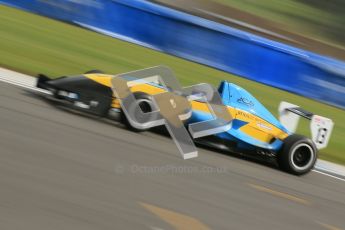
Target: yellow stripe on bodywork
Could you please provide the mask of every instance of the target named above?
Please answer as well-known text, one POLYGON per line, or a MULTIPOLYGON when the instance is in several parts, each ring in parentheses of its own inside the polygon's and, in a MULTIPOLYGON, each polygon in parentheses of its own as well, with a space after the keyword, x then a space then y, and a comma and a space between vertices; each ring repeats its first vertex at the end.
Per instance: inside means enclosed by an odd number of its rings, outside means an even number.
MULTIPOLYGON (((147 94, 152 95, 164 92, 165 90, 161 88, 145 83, 139 83, 130 87, 131 92, 142 92, 147 94)), ((111 79, 116 76, 111 75, 99 74, 85 74, 84 76, 91 80, 92 80, 98 83, 111 88, 112 86, 111 79)))
MULTIPOLYGON (((150 95, 154 95, 165 91, 165 90, 155 86, 143 83, 141 84, 137 84, 133 86, 130 88, 131 92, 142 92, 150 95)), ((112 75, 98 74, 85 74, 84 76, 89 79, 110 88, 112 87, 111 79, 115 76, 112 75)), ((112 102, 112 107, 117 108, 121 108, 119 99, 114 98, 112 102)))
POLYGON ((165 92, 165 90, 161 88, 152 85, 146 84, 139 84, 141 85, 136 85, 130 88, 131 92, 142 92, 150 95, 154 95, 160 93, 165 92))
POLYGON ((89 79, 94 81, 98 83, 108 87, 110 88, 112 87, 111 80, 113 76, 114 75, 98 74, 85 74, 84 76, 89 79))
POLYGON ((271 133, 268 133, 261 130, 252 126, 249 124, 248 124, 241 127, 240 130, 246 134, 254 138, 263 142, 269 143, 274 137, 271 133))
POLYGON ((261 118, 257 116, 242 110, 238 109, 236 109, 236 119, 241 120, 245 122, 248 122, 248 124, 241 127, 240 130, 252 137, 258 140, 269 143, 272 139, 273 138, 277 138, 281 140, 285 139, 288 135, 288 134, 261 118))
MULTIPOLYGON (((288 135, 288 134, 277 128, 259 117, 245 111, 240 110, 229 106, 227 106, 228 110, 232 117, 242 121, 247 122, 248 123, 239 129, 246 134, 254 138, 263 142, 269 143, 273 138, 277 138, 281 140, 285 139, 288 135), (267 128, 263 128, 263 126, 266 127, 267 128)), ((211 113, 206 103, 197 101, 192 101, 192 109, 208 113, 211 113)))

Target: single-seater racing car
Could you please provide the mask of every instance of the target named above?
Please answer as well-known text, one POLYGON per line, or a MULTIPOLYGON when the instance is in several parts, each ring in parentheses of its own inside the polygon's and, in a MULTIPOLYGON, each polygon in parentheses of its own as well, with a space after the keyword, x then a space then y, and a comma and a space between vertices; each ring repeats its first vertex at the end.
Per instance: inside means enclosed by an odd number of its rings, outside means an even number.
MULTIPOLYGON (((247 91, 239 86, 223 80, 218 87, 218 92, 224 105, 232 117, 231 126, 227 131, 194 140, 202 144, 235 152, 243 152, 257 154, 276 158, 278 164, 281 169, 293 174, 300 175, 307 173, 313 168, 317 159, 318 149, 326 147, 332 131, 333 123, 330 119, 313 114, 295 105, 282 101, 279 107, 280 121, 275 118, 264 106, 247 91), (310 120, 312 139, 295 133, 300 116, 310 120)), ((37 87, 51 92, 53 100, 63 102, 65 105, 81 111, 112 118, 123 121, 131 129, 137 131, 145 131, 132 126, 121 109, 121 101, 114 93, 112 89, 112 79, 118 75, 106 74, 97 70, 93 70, 80 75, 51 79, 44 75, 39 75, 37 87)), ((150 82, 146 81, 129 86, 142 112, 147 113, 156 110, 152 96, 169 90, 169 88, 156 82, 150 82)), ((190 100, 192 110, 189 118, 185 120, 185 124, 193 123, 212 119, 212 115, 206 102, 201 100, 190 100)), ((170 70, 164 66, 150 68, 152 76, 160 74, 162 69, 166 72, 170 70)), ((125 74, 131 77, 131 72, 125 74)))

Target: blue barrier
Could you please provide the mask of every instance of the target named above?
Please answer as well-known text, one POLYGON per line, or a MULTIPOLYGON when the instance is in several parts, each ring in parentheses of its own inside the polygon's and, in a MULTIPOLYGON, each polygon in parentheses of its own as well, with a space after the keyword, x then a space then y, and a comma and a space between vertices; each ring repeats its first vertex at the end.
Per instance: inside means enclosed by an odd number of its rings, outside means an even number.
POLYGON ((64 21, 71 22, 95 31, 141 45, 207 65, 259 82, 327 103, 345 109, 345 63, 340 61, 270 40, 217 23, 145 1, 135 0, 57 0, 53 1, 43 0, 0 0, 0 3, 5 4, 64 21))

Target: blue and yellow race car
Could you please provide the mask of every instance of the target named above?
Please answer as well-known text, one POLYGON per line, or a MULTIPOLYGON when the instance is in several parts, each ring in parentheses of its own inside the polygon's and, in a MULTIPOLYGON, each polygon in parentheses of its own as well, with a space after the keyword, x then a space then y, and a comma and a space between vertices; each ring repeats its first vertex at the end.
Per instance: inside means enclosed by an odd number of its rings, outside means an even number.
MULTIPOLYGON (((218 87, 218 92, 227 111, 232 117, 231 123, 227 130, 203 137, 195 139, 195 142, 228 151, 253 154, 275 158, 279 166, 283 170, 293 174, 300 175, 307 173, 313 168, 317 159, 318 150, 327 146, 333 126, 333 122, 327 118, 316 115, 304 110, 297 106, 283 101, 279 106, 280 122, 275 118, 264 106, 247 91, 239 86, 223 80, 218 87), (310 120, 312 139, 294 133, 300 116, 310 120)), ((131 129, 137 131, 147 130, 134 127, 129 121, 121 106, 121 99, 114 94, 112 82, 119 75, 106 74, 97 70, 93 70, 81 75, 51 79, 44 75, 39 75, 37 87, 51 92, 51 99, 78 110, 123 121, 131 129)), ((157 109, 152 96, 169 91, 169 87, 162 85, 157 82, 141 81, 128 86, 143 113, 149 113, 157 109)), ((191 109, 189 118, 184 120, 184 125, 210 120, 213 116, 207 102, 196 99, 190 101, 191 109)), ((149 69, 152 76, 160 75, 160 70, 171 71, 164 67, 154 67, 149 69)), ((127 77, 131 77, 131 73, 126 73, 127 77)), ((134 77, 141 71, 136 71, 134 77)), ((135 81, 135 77, 129 81, 135 81)))

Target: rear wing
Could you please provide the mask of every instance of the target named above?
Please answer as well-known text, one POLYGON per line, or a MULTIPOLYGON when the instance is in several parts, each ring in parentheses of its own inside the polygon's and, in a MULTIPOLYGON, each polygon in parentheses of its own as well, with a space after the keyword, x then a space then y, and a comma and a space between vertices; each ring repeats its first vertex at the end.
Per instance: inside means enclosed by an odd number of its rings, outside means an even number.
POLYGON ((306 119, 310 120, 310 127, 312 138, 318 149, 321 149, 327 147, 333 128, 334 124, 332 120, 328 118, 317 115, 303 109, 296 105, 286 102, 282 101, 279 106, 279 119, 283 126, 289 130, 289 131, 294 133, 296 131, 300 117, 306 118, 306 119))

